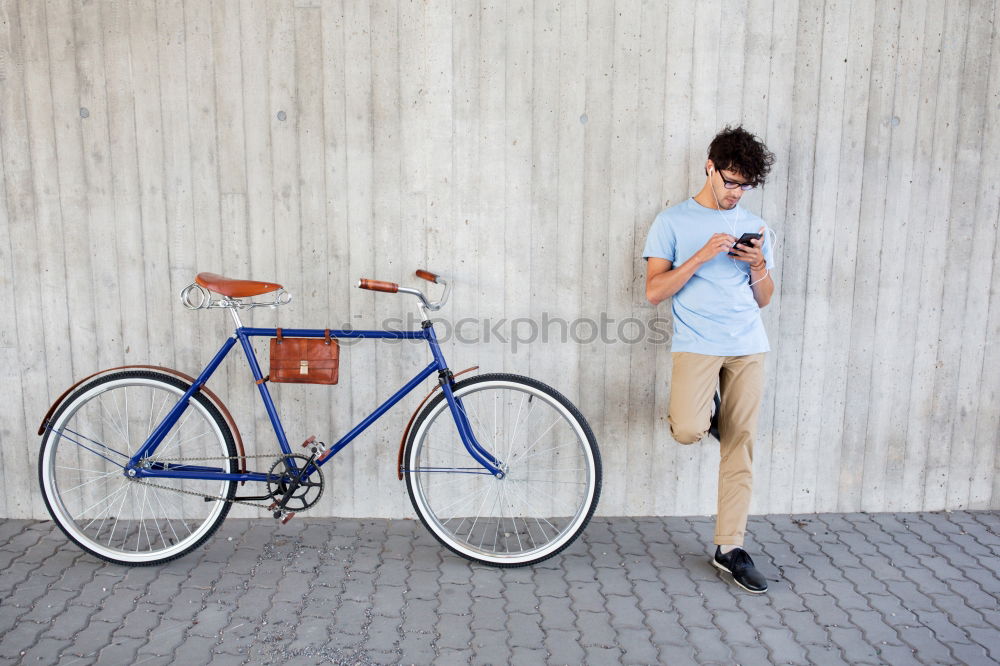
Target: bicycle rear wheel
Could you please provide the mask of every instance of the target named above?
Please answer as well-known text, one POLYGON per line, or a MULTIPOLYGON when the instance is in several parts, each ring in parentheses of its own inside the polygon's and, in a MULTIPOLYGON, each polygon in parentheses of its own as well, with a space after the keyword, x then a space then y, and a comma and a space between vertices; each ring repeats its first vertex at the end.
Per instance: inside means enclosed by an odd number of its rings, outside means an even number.
POLYGON ((573 542, 586 526, 597 507, 601 485, 601 462, 594 435, 582 414, 567 399, 549 386, 530 378, 506 374, 487 374, 458 382, 453 390, 480 445, 500 460, 503 478, 496 478, 475 462, 464 447, 444 394, 440 394, 423 409, 412 430, 404 456, 408 493, 421 521, 443 545, 465 558, 494 566, 507 567, 531 565, 554 556, 573 542))
MULTIPOLYGON (((125 565, 151 565, 175 559, 200 546, 218 527, 228 514, 236 488, 235 481, 156 478, 132 479, 124 475, 124 465, 189 387, 185 382, 167 374, 148 371, 123 371, 99 377, 78 389, 59 409, 42 441, 39 459, 39 478, 47 510, 66 535, 80 547, 101 559, 125 565)), ((213 458, 197 464, 236 473, 236 448, 231 431, 216 407, 200 393, 194 394, 185 412, 147 462, 197 458, 213 458)))

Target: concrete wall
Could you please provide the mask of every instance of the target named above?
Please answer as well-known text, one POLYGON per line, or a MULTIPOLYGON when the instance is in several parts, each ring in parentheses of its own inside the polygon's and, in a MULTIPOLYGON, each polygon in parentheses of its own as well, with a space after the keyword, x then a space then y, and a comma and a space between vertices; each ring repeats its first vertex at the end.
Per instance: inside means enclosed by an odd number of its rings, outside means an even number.
MULTIPOLYGON (((780 160, 768 185, 743 200, 778 230, 777 293, 765 316, 773 342, 756 459, 755 512, 1000 508, 998 433, 1000 417, 1000 276, 997 228, 1000 174, 1000 5, 996 0, 941 2, 630 1, 473 3, 317 0, 259 2, 0 0, 0 291, 9 303, 0 321, 0 428, 3 481, 0 516, 45 517, 35 472, 39 422, 51 400, 74 380, 102 367, 153 361, 196 372, 230 331, 225 313, 185 311, 176 296, 199 270, 282 282, 296 296, 291 307, 253 315, 254 325, 369 326, 409 312, 403 298, 352 289, 361 275, 413 284, 412 270, 425 266, 452 276, 456 287, 443 319, 489 318, 489 340, 447 343, 450 364, 527 373, 555 385, 578 403, 598 433, 606 466, 603 514, 693 514, 714 512, 716 446, 679 447, 671 441, 665 418, 670 372, 668 347, 651 341, 560 342, 557 324, 548 342, 513 345, 509 335, 525 335, 544 318, 607 320, 607 338, 635 338, 638 327, 670 312, 645 303, 642 245, 655 212, 697 191, 708 141, 722 124, 741 122, 764 138, 780 160)), ((274 388, 291 439, 335 439, 429 360, 424 348, 369 342, 346 348, 340 386, 274 388)), ((416 395, 343 453, 318 512, 329 515, 402 516, 413 514, 393 470, 399 436, 416 395)), ((211 384, 232 405, 252 453, 275 450, 248 373, 234 354, 211 384)))

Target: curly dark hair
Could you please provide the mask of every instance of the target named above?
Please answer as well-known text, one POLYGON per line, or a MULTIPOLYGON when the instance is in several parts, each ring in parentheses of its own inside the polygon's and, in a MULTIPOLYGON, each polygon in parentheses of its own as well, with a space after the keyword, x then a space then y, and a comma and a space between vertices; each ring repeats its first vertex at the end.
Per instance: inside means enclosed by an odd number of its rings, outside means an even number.
POLYGON ((735 172, 755 186, 762 185, 775 161, 775 157, 761 140, 740 126, 734 128, 727 126, 712 139, 707 155, 717 170, 735 172))

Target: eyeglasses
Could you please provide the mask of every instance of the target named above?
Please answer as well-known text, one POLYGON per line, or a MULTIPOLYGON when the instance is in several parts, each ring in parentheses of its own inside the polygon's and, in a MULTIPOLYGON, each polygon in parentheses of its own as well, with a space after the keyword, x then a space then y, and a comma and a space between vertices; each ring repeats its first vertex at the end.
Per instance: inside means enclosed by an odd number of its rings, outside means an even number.
POLYGON ((753 183, 741 183, 729 180, 723 175, 721 170, 717 170, 723 182, 725 189, 733 190, 738 188, 744 191, 748 191, 753 189, 757 186, 753 183))

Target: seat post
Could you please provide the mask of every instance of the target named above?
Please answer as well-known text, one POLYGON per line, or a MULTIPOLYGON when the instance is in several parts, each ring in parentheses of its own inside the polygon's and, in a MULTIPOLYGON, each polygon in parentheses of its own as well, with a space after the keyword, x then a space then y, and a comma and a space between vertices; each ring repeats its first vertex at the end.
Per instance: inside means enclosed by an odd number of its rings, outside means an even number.
POLYGON ((242 328, 242 323, 239 316, 236 307, 230 307, 229 310, 235 324, 237 330, 242 328))

